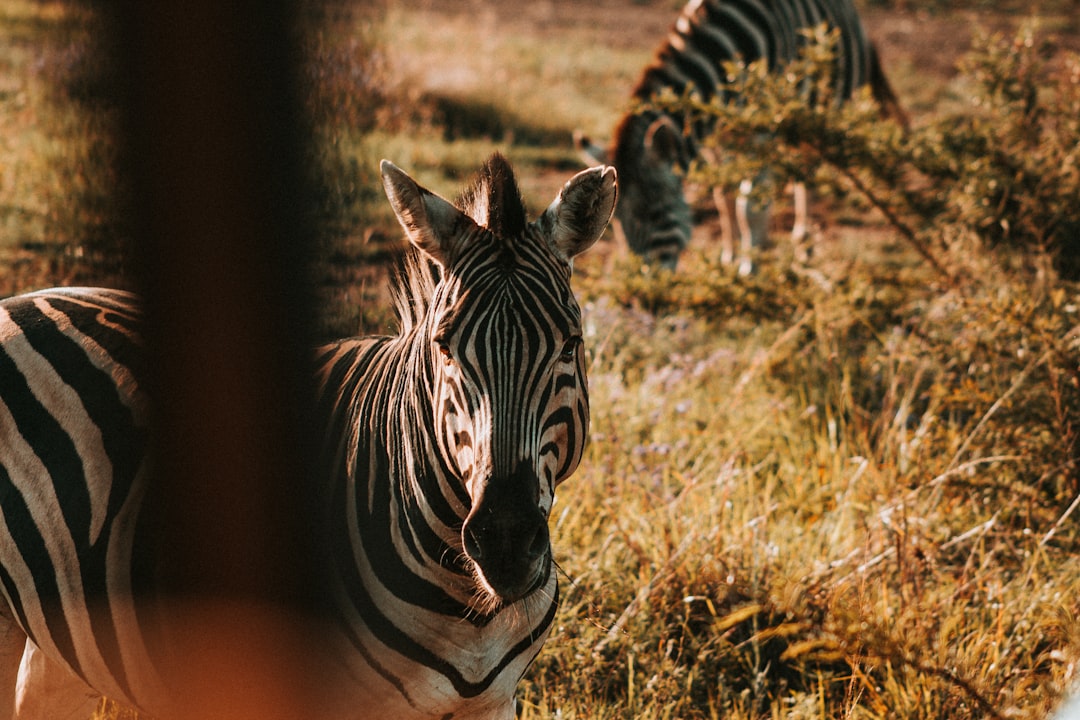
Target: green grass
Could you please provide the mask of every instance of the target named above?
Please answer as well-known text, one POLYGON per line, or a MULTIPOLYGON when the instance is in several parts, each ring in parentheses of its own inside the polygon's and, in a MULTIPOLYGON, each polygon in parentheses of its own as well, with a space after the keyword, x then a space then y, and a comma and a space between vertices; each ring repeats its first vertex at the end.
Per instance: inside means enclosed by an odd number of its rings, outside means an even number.
MULTIPOLYGON (((1031 272, 1032 264, 955 245, 939 259, 962 281, 949 286, 870 210, 833 197, 818 213, 817 251, 809 268, 792 267, 784 249, 762 258, 758 274, 741 279, 715 261, 719 251, 702 231, 675 275, 647 271, 607 240, 575 265, 590 354, 592 439, 581 469, 560 489, 551 522, 556 558, 564 572, 562 605, 553 635, 519 688, 522 719, 733 718, 1043 718, 1075 681, 1080 652, 1080 351, 1080 286, 1031 272)), ((376 162, 387 156, 439 193, 452 196, 485 156, 497 148, 515 160, 529 206, 537 213, 576 168, 568 137, 575 127, 606 136, 658 35, 584 23, 540 21, 499 10, 466 17, 394 7, 374 18, 344 13, 320 34, 314 96, 325 182, 321 220, 326 240, 315 273, 324 302, 320 332, 386 331, 391 323, 380 264, 398 251, 403 241, 378 185, 376 162), (378 38, 384 51, 371 58, 356 38, 378 38)), ((56 101, 54 72, 35 71, 38 48, 69 48, 71 11, 57 5, 1 0, 0 7, 0 121, 3 132, 0 216, 0 291, 71 281, 75 259, 66 251, 41 253, 41 244, 65 246, 87 223, 87 215, 55 217, 80 164, 91 192, 100 185, 105 126, 56 101)), ((894 47, 894 82, 919 123, 931 122, 945 103, 955 112, 962 80, 927 73, 894 47)), ((956 20, 939 7, 921 23, 956 20)), ((127 717, 110 705, 98 717, 127 717)))

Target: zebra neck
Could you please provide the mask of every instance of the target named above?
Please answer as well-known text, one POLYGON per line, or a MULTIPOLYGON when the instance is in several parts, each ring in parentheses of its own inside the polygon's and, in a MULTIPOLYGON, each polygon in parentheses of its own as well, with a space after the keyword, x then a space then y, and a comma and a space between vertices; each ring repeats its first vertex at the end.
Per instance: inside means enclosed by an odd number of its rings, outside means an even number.
POLYGON ((432 390, 434 373, 427 355, 413 358, 409 365, 413 371, 407 374, 409 379, 400 384, 402 395, 396 405, 398 417, 394 424, 401 430, 387 437, 389 455, 394 463, 390 470, 392 478, 399 478, 395 488, 400 502, 411 511, 410 518, 424 515, 432 526, 442 526, 445 539, 460 552, 460 540, 458 533, 469 512, 470 502, 463 482, 446 462, 445 453, 439 446, 437 438, 441 437, 442 431, 436 419, 432 399, 432 390))
POLYGON ((475 581, 465 564, 460 532, 469 510, 469 502, 463 485, 446 464, 435 439, 439 430, 435 426, 431 387, 433 374, 425 354, 404 354, 400 367, 383 389, 391 391, 384 421, 376 421, 375 429, 384 428, 368 456, 372 471, 368 476, 367 487, 356 486, 358 506, 365 495, 370 513, 364 523, 378 529, 379 539, 369 536, 364 539, 365 546, 373 547, 377 544, 393 552, 378 552, 378 560, 385 566, 380 574, 394 573, 398 578, 411 578, 413 585, 408 596, 430 598, 424 602, 449 614, 461 616, 475 593, 475 581))

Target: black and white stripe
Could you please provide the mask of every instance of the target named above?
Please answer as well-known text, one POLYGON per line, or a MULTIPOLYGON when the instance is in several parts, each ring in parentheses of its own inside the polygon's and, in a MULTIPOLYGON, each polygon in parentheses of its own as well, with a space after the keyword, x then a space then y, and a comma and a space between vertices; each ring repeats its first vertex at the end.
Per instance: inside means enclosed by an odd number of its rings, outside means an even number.
MULTIPOLYGON (((384 184, 395 211, 416 249, 398 284, 399 335, 341 341, 317 350, 318 415, 324 422, 319 477, 334 627, 325 643, 334 649, 339 676, 326 678, 327 702, 312 717, 513 718, 515 685, 544 642, 554 617, 558 593, 546 523, 556 487, 574 471, 583 453, 589 417, 579 310, 569 286, 572 258, 592 245, 609 222, 615 203, 614 173, 609 167, 586 171, 574 177, 537 221, 528 223, 507 161, 496 155, 458 207, 425 190, 388 162, 383 165, 384 184)), ((0 680, 12 683, 21 662, 18 718, 89 717, 100 693, 154 713, 167 706, 170 696, 146 648, 149 618, 137 600, 145 549, 139 511, 146 479, 149 402, 143 390, 140 312, 134 296, 109 290, 65 289, 21 296, 0 303, 0 579, 6 603, 0 609, 0 680)))
POLYGON ((141 582, 130 570, 141 563, 133 555, 138 527, 138 510, 145 487, 149 402, 144 392, 139 307, 133 295, 81 287, 29 294, 0 302, 0 580, 5 602, 0 608, 0 674, 10 684, 22 661, 24 682, 35 676, 49 693, 34 693, 32 685, 20 686, 19 717, 64 717, 71 707, 82 707, 87 717, 97 703, 87 690, 62 683, 70 675, 94 681, 97 691, 137 703, 162 688, 149 660, 134 605, 132 584, 141 582))
POLYGON ((557 485, 574 471, 583 453, 589 417, 579 311, 569 285, 571 259, 597 240, 611 217, 615 198, 614 172, 604 167, 575 176, 538 221, 528 224, 508 165, 496 155, 463 200, 464 212, 420 188, 393 167, 383 168, 389 196, 417 252, 397 295, 402 328, 397 337, 346 341, 325 349, 319 376, 324 386, 321 414, 332 419, 327 450, 330 510, 336 517, 331 539, 341 606, 351 653, 351 671, 369 687, 374 717, 456 717, 513 718, 513 688, 549 633, 558 598, 546 523, 557 485))
MULTIPOLYGON (((725 64, 733 61, 752 62, 764 60, 773 71, 797 58, 800 47, 808 41, 802 30, 825 24, 840 31, 834 77, 838 98, 849 98, 855 89, 869 83, 880 104, 891 113, 903 114, 881 70, 875 49, 869 41, 851 0, 691 0, 684 8, 652 62, 645 69, 632 94, 634 101, 647 103, 668 88, 678 96, 691 89, 706 99, 713 97, 731 100, 725 64)), ((705 128, 691 126, 684 135, 684 119, 656 109, 627 113, 618 125, 610 148, 595 147, 586 137, 577 137, 578 146, 589 162, 615 165, 620 177, 620 201, 616 214, 631 251, 672 269, 691 238, 691 212, 683 192, 681 174, 699 153, 697 134, 705 128)))

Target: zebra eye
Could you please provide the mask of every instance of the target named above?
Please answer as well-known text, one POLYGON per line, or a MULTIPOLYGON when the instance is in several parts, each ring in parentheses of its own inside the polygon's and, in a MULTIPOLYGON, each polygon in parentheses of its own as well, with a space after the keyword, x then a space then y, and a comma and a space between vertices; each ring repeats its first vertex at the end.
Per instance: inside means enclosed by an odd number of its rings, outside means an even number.
POLYGON ((581 336, 573 336, 566 341, 561 351, 559 358, 561 362, 568 363, 573 362, 576 356, 577 349, 582 341, 581 336))
POLYGON ((453 356, 449 347, 445 342, 438 342, 438 348, 440 353, 443 358, 445 364, 449 365, 453 363, 453 356))

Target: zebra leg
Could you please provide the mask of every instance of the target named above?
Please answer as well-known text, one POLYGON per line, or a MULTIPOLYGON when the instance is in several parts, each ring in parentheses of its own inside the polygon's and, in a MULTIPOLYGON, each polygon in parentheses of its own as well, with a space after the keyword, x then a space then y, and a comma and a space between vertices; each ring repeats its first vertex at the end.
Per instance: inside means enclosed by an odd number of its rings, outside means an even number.
POLYGON ((768 204, 757 206, 753 201, 750 195, 754 183, 750 180, 744 180, 740 185, 740 192, 735 204, 736 221, 739 231, 741 243, 741 254, 738 271, 740 275, 745 276, 753 273, 753 263, 750 252, 755 248, 765 248, 768 243, 767 229, 768 213, 768 204))
POLYGON ((17 679, 21 660, 27 640, 25 633, 14 621, 0 612, 0 720, 12 720, 15 707, 15 696, 17 679))
POLYGON ((734 262, 736 245, 735 228, 732 222, 732 213, 729 207, 728 199, 719 187, 714 187, 712 191, 713 199, 717 209, 720 226, 721 248, 720 260, 723 265, 729 265, 734 262))
POLYGON ((797 262, 804 263, 809 261, 812 249, 808 242, 808 205, 807 190, 805 184, 801 182, 795 182, 792 189, 794 208, 794 222, 792 228, 792 240, 794 257, 797 262))
POLYGON ((100 696, 67 668, 49 659, 31 640, 27 639, 18 674, 15 703, 15 720, 89 720, 99 705, 100 696))

